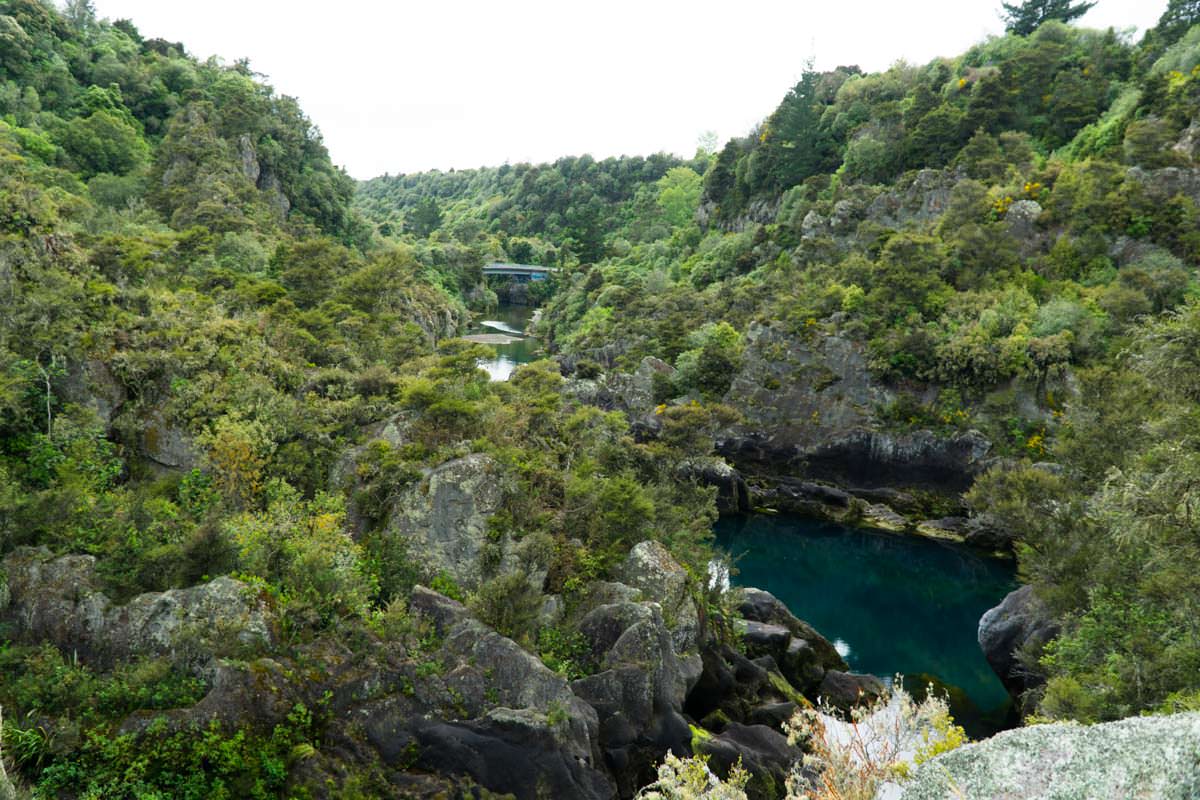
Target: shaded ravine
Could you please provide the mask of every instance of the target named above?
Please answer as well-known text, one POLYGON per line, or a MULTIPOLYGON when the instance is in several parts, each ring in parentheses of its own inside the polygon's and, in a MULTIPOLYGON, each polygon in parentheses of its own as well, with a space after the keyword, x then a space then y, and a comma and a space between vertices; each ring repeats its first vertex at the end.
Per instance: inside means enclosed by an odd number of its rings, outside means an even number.
POLYGON ((735 584, 760 587, 774 593, 795 614, 808 622, 834 643, 853 670, 889 678, 897 673, 905 675, 908 688, 916 689, 932 677, 949 691, 956 718, 975 737, 987 735, 1008 724, 1010 698, 983 655, 977 641, 978 619, 1016 586, 1012 564, 983 556, 967 548, 921 538, 852 528, 790 515, 756 515, 724 518, 716 525, 717 545, 736 559, 735 584))

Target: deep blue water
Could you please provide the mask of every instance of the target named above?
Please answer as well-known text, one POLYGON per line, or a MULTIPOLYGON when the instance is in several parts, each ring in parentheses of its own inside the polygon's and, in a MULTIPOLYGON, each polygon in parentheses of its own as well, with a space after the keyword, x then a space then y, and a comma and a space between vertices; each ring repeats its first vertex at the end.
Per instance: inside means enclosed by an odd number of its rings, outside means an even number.
POLYGON ((967 548, 917 537, 870 531, 786 515, 755 515, 722 519, 716 526, 717 545, 735 558, 734 585, 758 587, 774 593, 797 616, 807 621, 838 647, 853 670, 887 678, 902 673, 909 689, 926 682, 917 675, 931 675, 951 688, 952 712, 976 736, 1002 725, 1009 697, 982 654, 976 636, 979 618, 1016 585, 1011 563, 980 555, 967 548))

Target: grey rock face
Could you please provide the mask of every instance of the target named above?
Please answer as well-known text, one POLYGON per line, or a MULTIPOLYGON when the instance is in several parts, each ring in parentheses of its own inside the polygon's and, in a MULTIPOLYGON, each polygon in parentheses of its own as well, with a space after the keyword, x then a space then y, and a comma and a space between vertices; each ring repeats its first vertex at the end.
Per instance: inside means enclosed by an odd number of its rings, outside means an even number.
POLYGON ((105 429, 109 429, 114 418, 127 399, 126 389, 104 362, 94 359, 70 364, 65 378, 59 388, 65 401, 92 409, 105 429))
POLYGON ((1200 795, 1200 712, 1167 716, 1133 718, 1088 727, 1074 724, 1037 725, 1003 732, 989 739, 953 750, 918 767, 901 794, 902 800, 940 800, 951 797, 973 800, 1046 800, 1061 798, 1155 798, 1159 800, 1190 800, 1200 795))
POLYGON ((502 571, 515 569, 515 556, 504 542, 490 542, 488 536, 488 520, 501 506, 504 490, 497 464, 484 454, 472 454, 441 465, 433 470, 418 484, 406 490, 395 504, 388 527, 393 534, 408 537, 412 553, 418 553, 432 574, 443 570, 467 590, 477 588, 485 574, 484 557, 495 559, 493 566, 502 571), (502 553, 485 552, 499 546, 502 553))
POLYGON ((0 618, 13 624, 20 638, 37 641, 43 640, 79 653, 82 657, 109 661, 139 655, 187 655, 183 651, 212 645, 226 648, 234 642, 249 646, 270 646, 275 639, 269 610, 248 585, 227 577, 185 589, 139 595, 123 606, 114 605, 98 588, 93 556, 53 557, 47 549, 19 548, 3 559, 10 598, 7 608, 0 609, 0 618))
POLYGON ((978 641, 990 665, 1011 693, 1018 695, 1041 684, 1043 680, 1041 676, 1027 668, 1020 657, 1021 652, 1037 653, 1044 644, 1058 634, 1058 628, 1029 584, 1008 594, 1001 603, 984 614, 979 623, 978 641))
POLYGON ((1036 251, 1040 243, 1039 235, 1036 226, 1037 221, 1043 210, 1038 202, 1031 200, 1018 200, 1011 205, 1005 214, 1004 221, 1008 233, 1017 243, 1023 254, 1028 255, 1036 251))
POLYGON ((572 691, 595 709, 599 717, 601 746, 607 762, 617 776, 621 793, 627 796, 652 779, 656 763, 667 750, 686 752, 691 733, 681 713, 684 699, 692 681, 688 676, 695 674, 676 654, 659 605, 655 603, 622 602, 596 607, 584 617, 579 627, 600 662, 600 672, 572 682, 572 691))
POLYGON ((663 545, 654 541, 646 541, 635 546, 617 571, 617 577, 623 583, 640 591, 643 597, 659 604, 672 636, 675 653, 695 652, 699 643, 699 614, 690 593, 688 572, 675 561, 663 545))
POLYGON ((868 489, 883 487, 916 487, 940 490, 966 490, 972 479, 990 463, 990 444, 981 434, 972 431, 948 436, 936 435, 929 431, 894 433, 881 429, 874 416, 877 409, 894 399, 894 392, 872 380, 861 346, 841 336, 818 333, 811 337, 795 336, 778 326, 751 325, 747 333, 743 365, 724 400, 741 412, 744 421, 721 438, 720 451, 737 464, 762 464, 770 474, 801 474, 808 478, 868 489))
POLYGON ((156 465, 171 470, 187 471, 197 466, 200 460, 189 434, 182 428, 170 420, 160 409, 149 415, 143 430, 142 443, 142 454, 156 465))
MULTIPOLYGON (((443 666, 442 682, 457 711, 452 717, 419 713, 411 707, 387 705, 365 715, 372 718, 366 733, 388 760, 402 761, 412 741, 418 768, 454 775, 467 775, 492 791, 524 797, 535 797, 543 786, 552 796, 592 798, 611 798, 614 789, 596 759, 600 728, 596 710, 578 697, 564 679, 522 648, 474 619, 463 605, 422 587, 416 587, 409 609, 432 623, 443 638, 435 656, 443 666)), ((417 686, 416 697, 421 702, 423 688, 417 686)))

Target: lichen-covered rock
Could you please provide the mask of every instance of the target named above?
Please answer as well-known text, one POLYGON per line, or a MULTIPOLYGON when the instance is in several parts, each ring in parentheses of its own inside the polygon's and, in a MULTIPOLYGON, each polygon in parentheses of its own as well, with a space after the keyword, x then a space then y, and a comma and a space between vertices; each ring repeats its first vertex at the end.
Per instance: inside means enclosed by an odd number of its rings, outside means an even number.
POLYGON ((489 456, 476 453, 444 463, 431 471, 421 482, 404 491, 394 505, 388 526, 390 533, 408 538, 411 552, 418 555, 430 573, 444 572, 466 589, 478 588, 488 570, 505 571, 516 569, 516 555, 507 541, 492 541, 489 537, 489 518, 500 509, 505 494, 499 467, 489 456))
POLYGON ((1167 716, 1133 718, 1099 725, 1056 724, 1038 725, 1003 732, 991 738, 941 755, 918 768, 900 795, 903 800, 942 800, 948 796, 968 800, 1047 800, 1063 798, 1154 798, 1158 800, 1190 800, 1200 795, 1200 712, 1167 716))
POLYGON ((0 609, 0 619, 12 623, 18 637, 28 640, 52 642, 60 648, 106 662, 138 655, 172 655, 207 661, 206 652, 240 644, 249 647, 269 647, 274 641, 272 618, 262 599, 246 584, 224 576, 208 583, 184 589, 138 595, 124 605, 115 605, 98 588, 94 557, 79 555, 55 557, 45 548, 19 548, 8 555, 3 562, 10 598, 7 608, 0 609))
POLYGON ((1044 645, 1058 633, 1058 628, 1031 585, 1026 585, 1008 594, 1000 604, 986 612, 980 620, 977 635, 980 646, 990 665, 1011 693, 1017 696, 1045 681, 1037 671, 1027 668, 1023 652, 1035 657, 1044 645))
POLYGON ((188 432, 168 418, 162 410, 157 410, 150 414, 143 427, 142 438, 142 452, 145 457, 159 467, 175 471, 187 471, 199 465, 199 457, 191 437, 188 432))
POLYGON ((645 541, 633 547, 625 560, 617 571, 617 577, 623 583, 640 591, 644 598, 658 603, 671 633, 675 651, 680 654, 696 651, 699 643, 699 615, 690 590, 690 581, 687 571, 678 564, 663 545, 655 541, 645 541))

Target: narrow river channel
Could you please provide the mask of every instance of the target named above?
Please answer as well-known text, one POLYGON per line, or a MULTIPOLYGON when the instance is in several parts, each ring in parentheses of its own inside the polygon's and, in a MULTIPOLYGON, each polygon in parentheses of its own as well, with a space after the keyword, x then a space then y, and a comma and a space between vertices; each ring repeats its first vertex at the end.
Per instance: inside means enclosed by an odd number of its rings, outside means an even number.
POLYGON ((540 346, 536 339, 524 333, 535 311, 533 306, 502 304, 495 309, 483 315, 480 320, 473 324, 466 338, 487 343, 497 352, 495 358, 482 360, 478 366, 488 372, 493 381, 506 381, 519 365, 533 361, 540 346))

